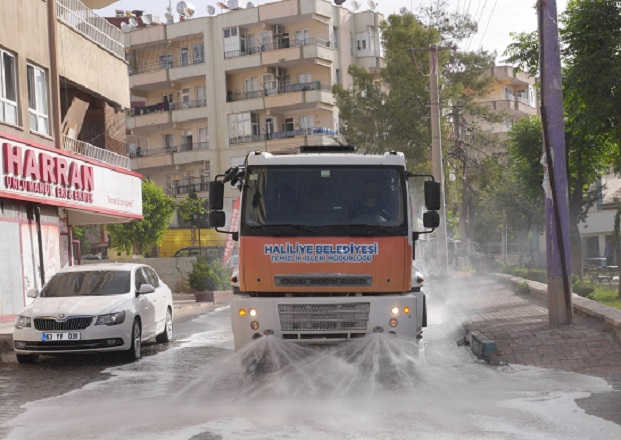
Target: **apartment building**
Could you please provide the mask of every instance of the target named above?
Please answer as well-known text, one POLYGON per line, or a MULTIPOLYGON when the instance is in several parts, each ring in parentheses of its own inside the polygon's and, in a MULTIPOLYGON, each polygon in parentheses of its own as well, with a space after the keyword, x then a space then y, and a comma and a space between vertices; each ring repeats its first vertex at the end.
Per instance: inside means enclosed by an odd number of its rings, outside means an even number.
MULTIPOLYGON (((172 196, 183 197, 194 190, 202 198, 207 197, 207 182, 231 166, 242 164, 247 153, 258 150, 279 152, 305 145, 336 144, 339 125, 338 111, 332 91, 333 84, 339 83, 347 87, 352 81, 347 72, 350 65, 357 64, 378 75, 383 62, 379 25, 384 16, 372 10, 354 12, 325 0, 283 0, 254 7, 237 7, 237 1, 228 1, 229 8, 201 18, 185 16, 173 23, 161 24, 149 17, 149 26, 140 27, 125 34, 132 106, 127 118, 128 139, 132 169, 150 178, 172 196)), ((237 195, 232 189, 227 193, 229 213, 237 195)), ((181 225, 178 219, 173 226, 181 225)))
POLYGON ((0 139, 2 159, 2 177, 0 183, 0 259, 3 269, 0 273, 0 323, 12 321, 26 302, 26 292, 32 288, 40 288, 60 267, 73 264, 75 258, 71 226, 123 222, 142 217, 141 177, 130 170, 130 161, 125 152, 125 111, 129 106, 128 82, 122 33, 90 10, 88 5, 77 0, 2 0, 3 12, 0 17, 0 139))

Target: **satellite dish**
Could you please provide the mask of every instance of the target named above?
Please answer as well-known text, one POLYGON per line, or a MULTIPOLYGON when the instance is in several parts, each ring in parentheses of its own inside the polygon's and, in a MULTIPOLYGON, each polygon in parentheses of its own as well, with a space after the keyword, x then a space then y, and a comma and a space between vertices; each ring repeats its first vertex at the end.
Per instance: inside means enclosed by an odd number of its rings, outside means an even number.
POLYGON ((193 4, 189 3, 186 3, 186 7, 184 9, 184 15, 188 16, 186 17, 191 17, 195 14, 196 8, 193 4))
POLYGON ((217 2, 217 6, 221 8, 221 10, 224 9, 228 10, 230 8, 222 2, 217 2))
POLYGON ((253 8, 255 7, 254 3, 249 1, 248 3, 247 1, 246 8, 253 8))
POLYGON ((367 3, 368 7, 372 10, 376 10, 375 9, 377 5, 373 0, 368 0, 367 3))
POLYGON ((136 19, 134 17, 130 17, 132 18, 129 18, 129 25, 134 29, 138 27, 138 23, 136 19))
POLYGON ((356 1, 355 0, 351 2, 354 13, 355 12, 360 8, 360 4, 356 1))
POLYGON ((152 15, 150 14, 146 14, 141 17, 143 22, 146 26, 150 26, 152 23, 152 15))
POLYGON ((122 31, 126 33, 130 32, 134 29, 132 26, 125 22, 121 22, 120 24, 122 31))
POLYGON ((179 15, 185 15, 184 11, 187 7, 187 3, 184 1, 179 1, 176 6, 176 10, 179 15))
POLYGON ((167 24, 171 24, 174 23, 174 15, 169 11, 167 11, 164 15, 167 20, 167 24))
POLYGON ((207 11, 209 16, 214 15, 216 11, 215 12, 215 8, 211 5, 207 5, 207 11))

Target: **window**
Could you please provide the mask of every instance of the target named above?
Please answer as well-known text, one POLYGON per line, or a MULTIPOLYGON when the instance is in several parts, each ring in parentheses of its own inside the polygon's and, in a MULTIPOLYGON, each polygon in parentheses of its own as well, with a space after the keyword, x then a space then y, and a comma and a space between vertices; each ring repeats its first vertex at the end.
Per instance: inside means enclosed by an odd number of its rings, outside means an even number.
POLYGON ((164 55, 160 56, 160 67, 164 69, 167 68, 172 68, 173 66, 173 62, 171 53, 166 55, 164 55))
POLYGON ((196 86, 196 92, 197 106, 205 106, 207 105, 206 98, 206 86, 200 85, 202 86, 196 86))
POLYGON ((296 32, 296 37, 297 45, 300 46, 310 43, 309 39, 310 39, 308 30, 301 30, 296 32))
POLYGON ((172 150, 173 145, 174 141, 173 136, 172 134, 163 134, 164 146, 165 150, 172 150))
POLYGON ((204 43, 193 44, 193 51, 194 61, 193 59, 194 64, 204 63, 205 59, 204 50, 204 43))
POLYGON ((185 104, 180 107, 183 108, 189 108, 190 106, 189 104, 191 100, 190 89, 191 88, 183 88, 181 92, 181 102, 185 104))
POLYGON ((312 75, 309 71, 305 73, 298 73, 297 76, 297 80, 299 84, 304 85, 311 83, 312 83, 312 75))
POLYGON ((45 72, 41 69, 32 65, 27 65, 28 93, 30 120, 30 127, 33 131, 44 134, 49 134, 48 113, 49 109, 48 102, 48 95, 47 80, 45 72))
POLYGON ((252 134, 254 135, 258 135, 260 134, 259 115, 256 113, 251 113, 251 126, 252 134))
POLYGON ((14 56, 4 51, 0 50, 0 120, 17 126, 17 92, 16 83, 15 60, 14 56))
POLYGON ((244 91, 246 95, 246 99, 254 98, 258 97, 258 82, 256 77, 253 77, 249 78, 245 78, 244 81, 244 91))
POLYGON ((144 274, 142 268, 136 268, 135 273, 135 287, 136 291, 139 291, 141 286, 144 284, 148 284, 148 283, 144 274))
POLYGON ((153 269, 149 267, 144 267, 143 269, 145 272, 147 279, 151 285, 155 288, 159 287, 159 279, 157 275, 153 269))
POLYGON ((336 49, 337 47, 338 49, 338 27, 334 26, 333 28, 332 37, 332 47, 336 49))
POLYGON ((181 62, 181 66, 187 66, 189 63, 189 49, 187 48, 181 48, 180 53, 181 62))
POLYGON ((294 130, 294 119, 292 118, 285 118, 284 121, 284 123, 282 127, 282 131, 285 132, 290 132, 294 130))
POLYGON ((512 89, 505 87, 504 90, 505 95, 505 99, 509 100, 513 100, 514 98, 514 93, 512 89))
POLYGON ((198 130, 198 147, 201 148, 208 148, 208 128, 206 127, 199 127, 198 130))
POLYGON ((300 116, 300 127, 305 130, 307 134, 311 134, 310 132, 314 127, 314 116, 312 115, 302 115, 304 116, 300 116))

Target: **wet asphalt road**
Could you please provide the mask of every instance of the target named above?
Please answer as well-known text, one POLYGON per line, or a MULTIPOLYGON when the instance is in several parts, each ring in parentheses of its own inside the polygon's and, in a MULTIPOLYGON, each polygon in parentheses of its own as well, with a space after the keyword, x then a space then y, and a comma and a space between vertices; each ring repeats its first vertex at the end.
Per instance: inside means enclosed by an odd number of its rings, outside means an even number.
POLYGON ((431 323, 416 361, 422 367, 412 375, 416 382, 413 386, 403 386, 404 393, 384 392, 366 375, 355 380, 348 366, 330 359, 328 367, 301 366, 298 370, 251 380, 239 369, 239 360, 231 356, 232 344, 226 310, 194 320, 178 319, 175 326, 175 341, 168 345, 150 343, 143 346, 143 360, 131 365, 116 355, 45 357, 33 365, 17 365, 12 353, 4 355, 0 368, 0 438, 26 440, 38 438, 78 439, 97 434, 94 438, 120 438, 182 440, 257 439, 415 439, 558 439, 569 440, 589 438, 601 440, 621 438, 620 419, 608 409, 619 398, 621 381, 613 377, 606 382, 598 378, 527 367, 492 367, 474 358, 465 347, 458 347, 459 326, 449 322, 450 311, 437 295, 432 301, 431 323), (351 387, 361 390, 360 396, 352 396, 351 387), (56 413, 61 416, 55 426, 56 413))

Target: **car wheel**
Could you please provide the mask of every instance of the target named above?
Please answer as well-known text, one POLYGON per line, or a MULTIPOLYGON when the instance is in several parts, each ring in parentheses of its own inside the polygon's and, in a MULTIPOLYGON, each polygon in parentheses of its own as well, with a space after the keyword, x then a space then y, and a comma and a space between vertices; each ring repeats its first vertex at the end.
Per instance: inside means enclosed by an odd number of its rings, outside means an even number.
POLYGON ((20 364, 31 364, 36 362, 36 361, 39 357, 39 355, 32 354, 26 355, 20 354, 16 354, 17 360, 20 364))
POLYGON ((135 361, 141 358, 141 327, 139 319, 135 319, 133 325, 132 329, 131 346, 126 352, 127 358, 131 361, 135 361))
POLYGON ((165 327, 164 331, 160 334, 156 336, 156 341, 160 343, 166 343, 171 341, 173 337, 173 326, 172 313, 170 308, 168 308, 166 314, 165 323, 165 327))

